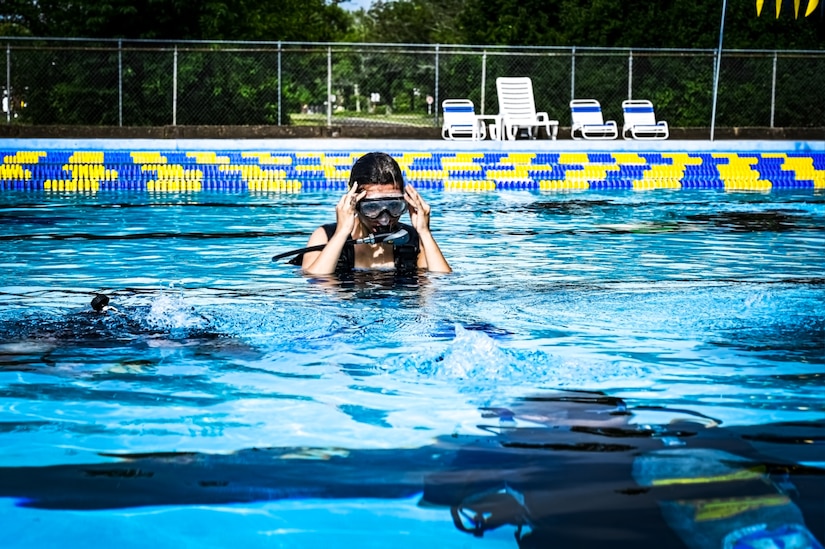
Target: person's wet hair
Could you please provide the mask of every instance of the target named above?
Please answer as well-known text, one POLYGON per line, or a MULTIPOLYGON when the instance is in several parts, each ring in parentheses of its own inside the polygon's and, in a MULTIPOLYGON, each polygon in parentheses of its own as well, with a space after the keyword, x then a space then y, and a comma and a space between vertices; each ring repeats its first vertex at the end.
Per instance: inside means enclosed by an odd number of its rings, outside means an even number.
POLYGON ((108 305, 110 300, 109 297, 104 294, 96 294, 96 296, 92 299, 91 304, 92 309, 97 312, 103 312, 108 305))
POLYGON ((351 170, 349 183, 358 185, 359 187, 369 184, 392 184, 403 191, 404 187, 404 182, 402 170, 396 161, 388 154, 381 152, 371 152, 362 156, 356 161, 351 170))

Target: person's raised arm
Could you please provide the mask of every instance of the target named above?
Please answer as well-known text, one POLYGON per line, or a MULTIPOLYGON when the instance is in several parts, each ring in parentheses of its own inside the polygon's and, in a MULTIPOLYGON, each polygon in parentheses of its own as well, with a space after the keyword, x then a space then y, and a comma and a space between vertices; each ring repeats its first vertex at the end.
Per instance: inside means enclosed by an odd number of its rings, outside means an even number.
POLYGON ((323 227, 316 229, 309 239, 308 246, 327 244, 322 251, 310 252, 305 253, 302 263, 302 270, 307 274, 320 275, 334 273, 340 256, 346 242, 350 238, 356 222, 356 203, 366 194, 365 192, 357 193, 355 184, 341 198, 336 206, 336 230, 329 240, 323 227))
POLYGON ((442 253, 430 230, 430 207, 413 187, 406 185, 404 189, 410 213, 411 223, 419 235, 421 250, 418 260, 418 266, 433 272, 453 272, 442 253))

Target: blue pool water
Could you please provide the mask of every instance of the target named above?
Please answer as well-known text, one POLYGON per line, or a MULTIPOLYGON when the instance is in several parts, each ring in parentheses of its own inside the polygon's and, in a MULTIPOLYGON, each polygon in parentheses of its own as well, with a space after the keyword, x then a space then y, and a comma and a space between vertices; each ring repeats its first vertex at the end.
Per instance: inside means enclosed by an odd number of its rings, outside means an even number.
MULTIPOLYGON (((713 538, 699 511, 687 527, 666 503, 640 504, 650 465, 626 431, 567 430, 569 411, 546 410, 535 396, 589 390, 623 401, 635 413, 628 423, 650 435, 655 450, 687 448, 704 439, 667 431, 670 421, 697 421, 714 433, 738 433, 725 451, 752 459, 792 460, 809 469, 774 468, 758 489, 718 486, 695 500, 736 502, 745 497, 749 511, 716 514, 739 528, 764 508, 793 517, 823 543, 825 529, 821 520, 825 430, 825 194, 820 188, 788 188, 762 192, 719 189, 501 189, 486 193, 420 188, 433 207, 434 233, 455 272, 407 279, 361 273, 348 280, 308 278, 272 255, 302 246, 316 226, 332 220, 338 189, 225 190, 6 190, 0 193, 0 441, 0 544, 4 547, 530 547, 555 539, 561 547, 706 547, 697 540, 713 538), (448 498, 479 510, 486 501, 528 516, 520 535, 509 521, 476 537, 456 527, 448 498), (534 438, 502 445, 513 453, 446 462, 447 447, 483 447, 511 432, 534 438), (120 314, 93 315, 88 303, 97 292, 109 295, 120 314), (421 486, 409 479, 426 466, 425 482, 443 478, 441 465, 464 479, 421 486), (524 489, 551 484, 545 500, 524 489)), ((589 411, 616 425, 604 402, 586 400, 589 411)), ((731 471, 727 467, 698 475, 718 479, 731 471)))

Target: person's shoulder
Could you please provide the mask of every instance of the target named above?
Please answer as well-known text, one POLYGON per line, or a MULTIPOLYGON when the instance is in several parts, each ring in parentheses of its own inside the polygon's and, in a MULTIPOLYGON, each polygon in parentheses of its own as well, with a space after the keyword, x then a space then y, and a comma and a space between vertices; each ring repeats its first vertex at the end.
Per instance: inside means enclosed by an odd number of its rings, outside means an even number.
POLYGON ((323 244, 329 241, 335 231, 336 223, 320 225, 310 236, 308 244, 310 246, 323 244))
POLYGON ((337 227, 337 223, 333 222, 334 223, 329 223, 321 225, 318 229, 318 231, 323 231, 326 235, 328 240, 332 237, 335 232, 337 227))

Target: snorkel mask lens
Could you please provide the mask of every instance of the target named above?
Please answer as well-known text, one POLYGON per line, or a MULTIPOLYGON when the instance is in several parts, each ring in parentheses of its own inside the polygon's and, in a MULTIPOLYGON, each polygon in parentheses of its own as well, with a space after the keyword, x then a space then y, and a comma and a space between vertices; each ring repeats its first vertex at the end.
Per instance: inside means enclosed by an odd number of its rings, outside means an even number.
POLYGON ((362 199, 357 205, 358 211, 367 218, 374 219, 378 218, 385 210, 390 217, 399 218, 407 209, 407 202, 402 198, 393 198, 391 199, 362 199))

